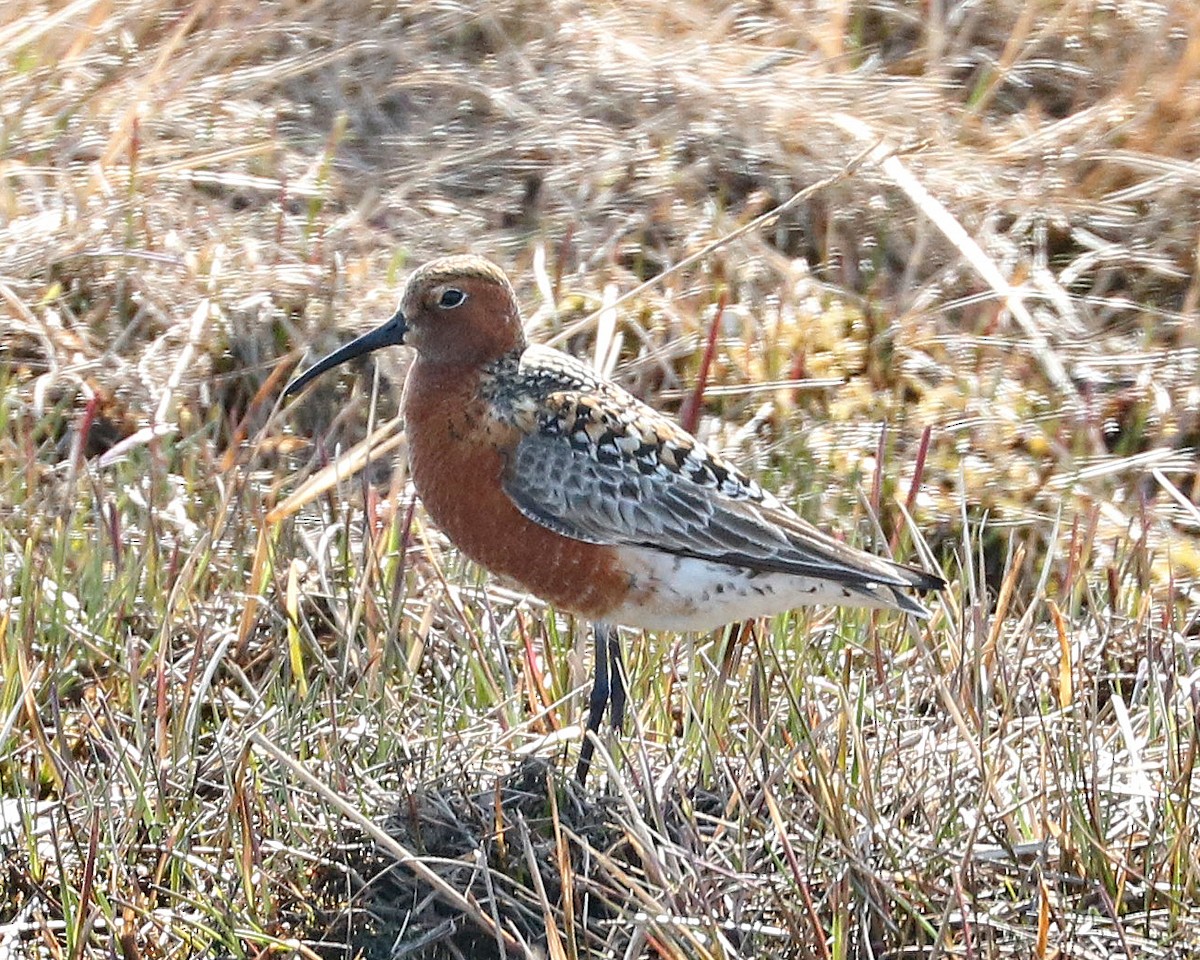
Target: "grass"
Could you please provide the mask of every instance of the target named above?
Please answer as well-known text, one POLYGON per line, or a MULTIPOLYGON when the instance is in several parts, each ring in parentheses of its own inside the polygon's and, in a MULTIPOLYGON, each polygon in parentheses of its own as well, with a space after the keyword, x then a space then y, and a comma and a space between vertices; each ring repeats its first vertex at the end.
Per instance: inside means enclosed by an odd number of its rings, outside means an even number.
POLYGON ((1196 255, 1196 18, 1189 9, 1133 4, 790 5, 490 3, 196 5, 11 2, 0 19, 0 468, 0 954, 59 956, 405 956, 1186 957, 1200 954, 1200 805, 1195 798, 1200 637, 1200 349, 1196 255), (434 255, 467 249, 492 255, 514 276, 533 336, 610 365, 631 390, 697 426, 813 520, 869 548, 936 563, 952 582, 926 626, 854 611, 800 611, 712 636, 626 636, 635 718, 586 792, 570 782, 589 670, 587 626, 553 614, 466 565, 411 500, 399 446, 353 473, 353 448, 394 416, 401 357, 326 379, 282 413, 274 401, 295 364, 387 315, 407 270, 434 255), (302 485, 336 461, 336 483, 302 485))

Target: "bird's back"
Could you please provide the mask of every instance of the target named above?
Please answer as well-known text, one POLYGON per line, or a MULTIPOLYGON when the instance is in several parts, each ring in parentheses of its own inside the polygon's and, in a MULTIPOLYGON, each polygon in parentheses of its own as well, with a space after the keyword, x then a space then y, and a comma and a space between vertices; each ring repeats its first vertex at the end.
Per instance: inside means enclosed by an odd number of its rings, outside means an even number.
MULTIPOLYGON (((810 525, 727 460, 711 452, 678 425, 571 357, 545 347, 528 347, 485 370, 480 390, 497 417, 516 432, 501 474, 503 491, 524 517, 575 541, 617 548, 630 574, 632 594, 679 591, 700 596, 709 613, 682 619, 727 622, 722 608, 775 612, 809 602, 893 608, 922 616, 926 611, 903 590, 938 588, 941 579, 849 547, 810 525)), ((653 607, 653 595, 633 605, 653 607)))

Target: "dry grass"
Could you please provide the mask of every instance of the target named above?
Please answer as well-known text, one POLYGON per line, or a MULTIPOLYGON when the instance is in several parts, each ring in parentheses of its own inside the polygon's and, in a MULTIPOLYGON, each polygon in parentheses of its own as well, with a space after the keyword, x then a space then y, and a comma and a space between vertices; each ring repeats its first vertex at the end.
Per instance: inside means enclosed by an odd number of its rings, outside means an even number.
POLYGON ((1190 4, 991 4, 447 3, 200 3, 8 0, 0 17, 0 956, 247 956, 282 951, 331 956, 750 956, 1175 957, 1200 956, 1200 803, 1194 795, 1200 732, 1200 284, 1196 258, 1200 203, 1200 15, 1190 4), (581 794, 567 781, 587 675, 584 630, 479 577, 425 522, 389 457, 276 522, 265 517, 309 473, 394 413, 395 359, 375 379, 332 377, 281 415, 273 403, 294 362, 387 315, 406 269, 435 254, 467 249, 492 255, 516 278, 534 336, 612 359, 631 390, 675 411, 694 395, 712 325, 718 337, 698 427, 824 524, 867 546, 936 561, 954 582, 928 627, 846 612, 802 612, 712 637, 627 638, 637 715, 604 782, 581 794), (767 226, 733 233, 816 182, 830 179, 767 226), (594 312, 650 280, 617 310, 594 312))

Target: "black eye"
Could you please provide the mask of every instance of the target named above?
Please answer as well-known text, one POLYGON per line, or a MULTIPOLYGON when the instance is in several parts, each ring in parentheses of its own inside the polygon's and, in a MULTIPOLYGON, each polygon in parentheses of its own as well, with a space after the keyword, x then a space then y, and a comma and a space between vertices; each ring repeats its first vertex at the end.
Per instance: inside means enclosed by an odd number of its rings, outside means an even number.
POLYGON ((454 308, 463 304, 467 298, 466 294, 461 290, 454 288, 447 288, 441 295, 438 302, 439 306, 443 308, 454 308))

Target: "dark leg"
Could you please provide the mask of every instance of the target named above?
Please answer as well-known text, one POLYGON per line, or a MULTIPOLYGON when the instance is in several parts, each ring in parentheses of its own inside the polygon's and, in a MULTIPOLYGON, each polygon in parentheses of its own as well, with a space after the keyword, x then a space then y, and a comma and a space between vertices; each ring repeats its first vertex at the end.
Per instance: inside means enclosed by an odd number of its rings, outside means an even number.
MULTIPOLYGON (((594 735, 598 732, 605 708, 610 700, 609 664, 610 634, 615 638, 616 630, 598 622, 594 627, 594 675, 593 686, 589 699, 589 713, 576 774, 576 778, 581 785, 585 784, 594 750, 594 735)), ((624 693, 623 684, 621 684, 621 697, 623 710, 624 693)))
POLYGON ((626 680, 618 629, 614 627, 606 627, 609 656, 609 667, 611 691, 609 696, 611 725, 614 731, 620 731, 623 725, 627 698, 626 680))

